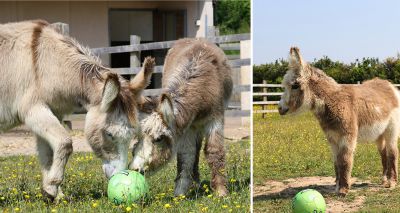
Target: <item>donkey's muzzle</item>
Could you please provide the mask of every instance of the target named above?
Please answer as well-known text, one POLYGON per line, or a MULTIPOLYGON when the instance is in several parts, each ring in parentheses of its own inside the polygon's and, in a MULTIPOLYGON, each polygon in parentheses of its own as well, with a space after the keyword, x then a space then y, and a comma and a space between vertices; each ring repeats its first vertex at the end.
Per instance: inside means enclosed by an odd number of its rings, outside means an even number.
POLYGON ((280 106, 279 105, 278 110, 280 115, 285 115, 288 111, 289 109, 288 108, 284 108, 280 106))
POLYGON ((144 173, 146 172, 142 169, 134 169, 134 171, 138 172, 142 175, 146 174, 144 173))

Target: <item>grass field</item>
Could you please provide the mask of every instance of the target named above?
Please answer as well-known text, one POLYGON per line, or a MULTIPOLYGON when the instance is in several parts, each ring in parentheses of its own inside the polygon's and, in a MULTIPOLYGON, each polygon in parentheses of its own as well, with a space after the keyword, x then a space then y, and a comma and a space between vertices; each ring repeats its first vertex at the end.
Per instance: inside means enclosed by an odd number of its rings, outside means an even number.
MULTIPOLYGON (((329 146, 316 120, 311 113, 306 113, 301 115, 280 117, 278 113, 269 114, 267 118, 262 119, 260 114, 254 115, 254 179, 255 187, 259 186, 267 180, 275 180, 280 181, 296 177, 321 176, 334 176, 334 172, 333 163, 329 146)), ((370 186, 354 191, 344 198, 340 198, 335 195, 333 191, 323 195, 329 200, 350 203, 358 196, 365 196, 365 200, 358 211, 365 212, 398 212, 400 208, 400 187, 390 190, 382 188, 377 188, 377 190, 369 190, 370 186)), ((357 146, 353 171, 352 176, 364 180, 368 180, 376 185, 380 183, 381 179, 381 166, 380 157, 377 151, 375 143, 362 143, 357 146)), ((255 199, 254 206, 255 212, 291 212, 290 202, 292 197, 278 197, 273 198, 263 197, 265 198, 255 199)))
POLYGON ((48 205, 42 201, 40 192, 41 178, 38 160, 36 156, 20 156, 0 158, 0 212, 157 212, 248 212, 250 208, 250 193, 249 189, 250 177, 250 163, 249 150, 250 143, 248 140, 237 142, 226 142, 228 153, 227 159, 230 196, 223 198, 219 198, 214 195, 209 186, 210 174, 208 166, 205 161, 204 156, 201 156, 200 171, 202 181, 201 188, 189 196, 173 197, 174 180, 176 173, 175 160, 165 168, 154 175, 146 177, 150 187, 149 199, 129 206, 116 206, 109 202, 106 195, 107 183, 101 169, 101 161, 91 153, 76 153, 72 155, 67 165, 65 180, 62 186, 66 199, 57 204, 48 205))

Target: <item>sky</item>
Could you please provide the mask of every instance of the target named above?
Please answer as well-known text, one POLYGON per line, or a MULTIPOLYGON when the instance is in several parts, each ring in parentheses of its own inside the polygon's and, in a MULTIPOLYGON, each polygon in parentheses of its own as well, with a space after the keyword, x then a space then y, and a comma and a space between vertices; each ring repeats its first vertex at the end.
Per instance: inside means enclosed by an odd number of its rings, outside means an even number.
POLYGON ((400 0, 394 0, 281 0, 253 0, 253 61, 255 65, 273 62, 279 58, 287 59, 290 47, 298 45, 305 61, 311 61, 326 56, 334 60, 345 62, 351 62, 364 57, 376 57, 382 60, 388 57, 396 57, 400 50, 400 0))

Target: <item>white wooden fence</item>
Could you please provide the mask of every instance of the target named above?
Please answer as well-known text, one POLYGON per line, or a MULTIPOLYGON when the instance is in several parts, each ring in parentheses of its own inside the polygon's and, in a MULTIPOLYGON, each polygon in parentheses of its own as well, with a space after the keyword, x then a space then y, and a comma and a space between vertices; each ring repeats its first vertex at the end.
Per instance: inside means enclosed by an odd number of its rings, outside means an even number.
MULTIPOLYGON (((253 101, 253 106, 256 106, 261 105, 263 109, 259 110, 254 110, 253 113, 261 113, 263 117, 264 118, 267 113, 276 113, 278 112, 277 107, 277 103, 278 105, 279 101, 268 101, 268 97, 279 96, 279 97, 284 93, 282 92, 268 92, 268 88, 282 88, 284 87, 280 84, 267 84, 266 81, 263 81, 263 84, 253 84, 253 87, 258 88, 262 88, 262 92, 254 92, 253 94, 253 98, 256 97, 263 97, 263 101, 253 101), (269 106, 276 106, 274 107, 267 107, 269 106), (277 108, 275 109, 270 109, 272 108, 277 108)), ((399 89, 400 85, 400 84, 393 84, 399 89)))
MULTIPOLYGON (((131 54, 130 59, 130 67, 124 68, 113 68, 112 70, 122 75, 135 75, 141 70, 140 52, 146 50, 169 49, 176 41, 171 41, 157 42, 141 44, 139 36, 133 35, 130 38, 130 45, 94 48, 92 50, 93 54, 99 55, 117 53, 125 53, 129 52, 131 54)), ((241 51, 241 42, 248 42, 251 38, 250 34, 235 34, 231 35, 208 37, 206 38, 214 43, 219 44, 223 50, 236 50, 241 51)), ((228 57, 230 66, 233 68, 239 68, 242 66, 250 66, 251 62, 250 57, 240 58, 240 55, 232 55, 228 57)), ((225 112, 225 116, 230 117, 250 117, 250 110, 241 110, 236 106, 228 106, 228 110, 225 112)), ((60 32, 64 34, 69 34, 69 28, 68 24, 61 23, 57 23, 52 25, 60 32)), ((251 91, 251 85, 234 85, 233 92, 235 93, 247 92, 251 91)), ((66 117, 64 121, 67 125, 71 125, 71 120, 80 120, 84 119, 84 114, 74 114, 66 117)), ((148 89, 144 91, 144 96, 155 96, 161 94, 161 88, 155 89, 148 89)), ((156 66, 154 72, 155 73, 162 73, 163 66, 156 66)), ((241 101, 251 101, 242 99, 241 101)))

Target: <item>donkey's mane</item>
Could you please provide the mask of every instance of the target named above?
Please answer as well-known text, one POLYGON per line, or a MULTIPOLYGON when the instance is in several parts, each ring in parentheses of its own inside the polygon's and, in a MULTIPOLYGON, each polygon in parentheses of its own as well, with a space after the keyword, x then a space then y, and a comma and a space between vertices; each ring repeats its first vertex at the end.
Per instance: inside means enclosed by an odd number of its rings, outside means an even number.
MULTIPOLYGON (((93 54, 91 50, 87 47, 80 45, 75 39, 65 35, 62 41, 73 51, 68 51, 69 55, 69 59, 68 59, 72 66, 76 67, 79 71, 80 76, 82 84, 93 79, 96 79, 101 81, 105 80, 102 74, 103 73, 112 71, 108 68, 103 66, 99 57, 93 54)), ((119 81, 121 85, 120 90, 118 97, 114 102, 113 109, 120 108, 127 114, 131 124, 134 125, 136 120, 136 112, 134 107, 137 101, 130 90, 129 82, 120 77, 115 73, 109 73, 108 76, 114 78, 119 81)))
POLYGON ((94 78, 100 80, 104 80, 101 74, 102 71, 110 71, 110 69, 105 67, 101 64, 101 61, 98 56, 94 55, 91 50, 87 47, 83 46, 73 38, 65 35, 62 41, 69 47, 75 51, 70 52, 69 59, 73 66, 77 68, 80 72, 82 83, 86 81, 94 78))

